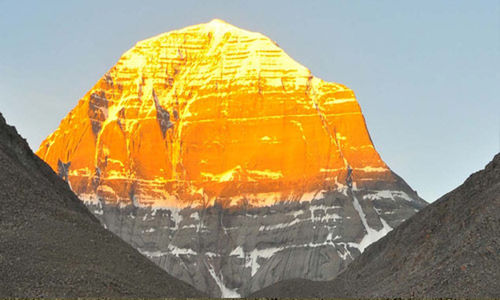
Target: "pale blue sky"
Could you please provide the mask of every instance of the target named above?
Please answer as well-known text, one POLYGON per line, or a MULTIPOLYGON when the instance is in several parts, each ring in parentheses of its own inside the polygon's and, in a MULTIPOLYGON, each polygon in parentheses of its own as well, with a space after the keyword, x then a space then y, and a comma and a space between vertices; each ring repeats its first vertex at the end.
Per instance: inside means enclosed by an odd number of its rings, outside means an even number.
POLYGON ((219 18, 242 28, 261 32, 275 40, 288 54, 324 80, 343 83, 355 90, 375 146, 389 166, 406 180, 427 201, 431 202, 463 182, 471 173, 482 168, 500 149, 500 1, 241 1, 38 1, 0 0, 0 110, 36 150, 41 141, 57 127, 60 121, 76 104, 78 100, 135 42, 163 32, 219 18))

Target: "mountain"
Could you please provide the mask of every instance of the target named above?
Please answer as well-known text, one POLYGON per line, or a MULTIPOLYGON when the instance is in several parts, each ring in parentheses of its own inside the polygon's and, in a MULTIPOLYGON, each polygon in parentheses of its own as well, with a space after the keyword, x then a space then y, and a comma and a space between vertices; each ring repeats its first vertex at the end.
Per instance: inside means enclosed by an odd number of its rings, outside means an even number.
POLYGON ((214 296, 246 295, 280 280, 299 277, 317 280, 331 279, 369 245, 427 204, 382 161, 371 140, 359 105, 352 90, 341 84, 326 82, 312 75, 309 70, 292 59, 269 38, 259 33, 243 30, 219 20, 169 32, 137 43, 88 91, 52 134, 41 145, 37 154, 68 182, 73 190, 108 229, 120 236, 171 274, 214 296))
POLYGON ((204 295, 192 287, 170 276, 116 236, 105 229, 101 225, 69 188, 66 182, 57 176, 47 164, 34 155, 25 141, 17 133, 14 127, 8 126, 0 114, 0 245, 0 297, 199 297, 204 295))
POLYGON ((282 297, 307 298, 316 297, 393 298, 397 297, 436 298, 500 298, 500 153, 484 169, 472 175, 460 186, 419 212, 379 241, 373 244, 333 281, 319 282, 297 279, 277 283, 254 294, 253 297, 282 297))

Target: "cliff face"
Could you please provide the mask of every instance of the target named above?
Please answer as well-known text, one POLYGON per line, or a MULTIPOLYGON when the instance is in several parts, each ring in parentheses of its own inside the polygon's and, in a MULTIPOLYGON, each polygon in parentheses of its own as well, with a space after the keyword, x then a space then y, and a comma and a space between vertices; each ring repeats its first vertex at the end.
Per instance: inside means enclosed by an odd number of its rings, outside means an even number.
POLYGON ((310 71, 293 60, 270 39, 260 34, 242 30, 217 20, 175 31, 142 41, 123 55, 115 66, 85 95, 52 135, 43 142, 37 154, 62 173, 66 172, 73 189, 87 200, 103 197, 107 203, 148 204, 171 207, 206 206, 217 200, 226 205, 238 205, 244 200, 256 206, 268 205, 280 200, 297 201, 305 194, 323 189, 334 189, 345 182, 348 165, 353 169, 353 179, 358 186, 374 181, 394 181, 392 174, 373 147, 359 106, 352 91, 343 85, 325 82, 312 76, 310 71))
POLYGON ((331 278, 372 241, 400 223, 426 204, 381 159, 371 142, 362 113, 352 90, 340 84, 325 82, 311 75, 309 70, 292 59, 271 40, 261 34, 242 30, 219 20, 163 34, 140 42, 121 57, 117 64, 106 73, 60 124, 59 128, 43 142, 37 153, 63 177, 109 229, 118 234, 171 273, 214 295, 237 293, 246 294, 285 277, 331 278), (334 267, 323 265, 331 257, 334 267))
POLYGON ((17 297, 49 298, 66 297, 202 297, 203 293, 197 291, 192 287, 169 275, 145 258, 129 245, 103 228, 62 179, 57 176, 49 166, 33 154, 25 140, 17 134, 15 128, 8 126, 0 113, 0 254, 0 298, 17 297))

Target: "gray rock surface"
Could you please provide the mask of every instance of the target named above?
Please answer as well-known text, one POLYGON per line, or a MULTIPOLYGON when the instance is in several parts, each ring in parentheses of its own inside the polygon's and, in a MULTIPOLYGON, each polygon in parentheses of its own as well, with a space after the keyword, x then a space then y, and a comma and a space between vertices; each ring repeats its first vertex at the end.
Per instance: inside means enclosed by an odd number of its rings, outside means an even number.
POLYGON ((102 200, 98 205, 87 203, 89 208, 107 228, 119 236, 172 275, 213 296, 245 296, 279 281, 294 278, 303 278, 315 280, 331 280, 351 262, 373 240, 379 238, 427 204, 401 180, 391 185, 382 185, 370 190, 344 189, 318 193, 313 201, 279 203, 269 207, 224 208, 217 206, 204 209, 187 208, 180 210, 128 206, 122 207, 107 205, 102 200))
POLYGON ((305 298, 316 297, 403 298, 500 298, 500 153, 483 170, 471 175, 463 184, 425 208, 391 232, 386 237, 375 243, 349 265, 347 269, 332 281, 313 281, 300 279, 288 280, 275 284, 253 294, 252 297, 294 297, 305 298))
POLYGON ((187 284, 170 276, 116 236, 103 228, 95 218, 69 188, 66 182, 57 176, 49 166, 32 153, 25 140, 21 138, 13 127, 8 126, 0 113, 0 298, 7 297, 199 297, 204 295, 187 284))

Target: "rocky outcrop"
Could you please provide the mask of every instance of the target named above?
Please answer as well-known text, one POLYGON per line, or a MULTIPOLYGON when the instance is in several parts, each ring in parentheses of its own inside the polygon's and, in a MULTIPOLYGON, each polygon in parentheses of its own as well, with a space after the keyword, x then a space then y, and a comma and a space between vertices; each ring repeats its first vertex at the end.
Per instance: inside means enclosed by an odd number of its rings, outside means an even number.
POLYGON ((67 183, 57 176, 52 169, 32 152, 25 140, 18 135, 14 127, 8 126, 0 113, 0 271, 0 297, 46 297, 50 298, 65 297, 199 297, 204 295, 185 283, 172 277, 145 258, 129 245, 105 229, 68 187, 67 183))
POLYGON ((368 245, 427 204, 383 162, 372 143, 360 108, 352 90, 340 84, 326 82, 313 76, 309 70, 292 59, 271 40, 261 34, 240 29, 219 20, 163 34, 140 42, 124 54, 120 59, 79 102, 61 123, 58 129, 43 142, 37 154, 67 179, 72 188, 106 226, 172 274, 215 296, 244 295, 284 278, 331 279, 368 245))
POLYGON ((285 281, 272 285, 252 295, 253 297, 334 298, 463 298, 487 298, 496 299, 500 298, 500 263, 498 255, 500 251, 500 153, 484 169, 473 174, 460 186, 442 197, 412 217, 379 241, 370 246, 365 252, 351 263, 345 271, 332 281, 316 282, 300 279, 285 281))

